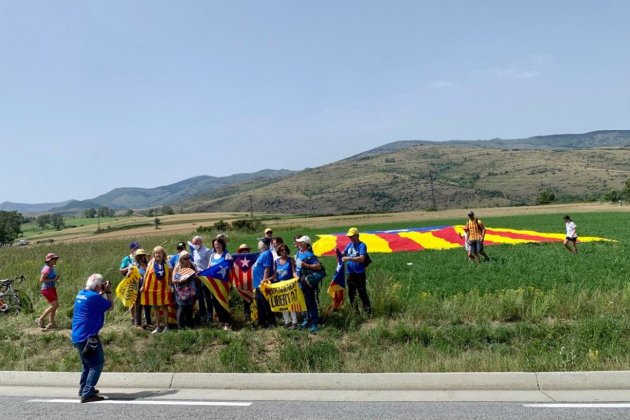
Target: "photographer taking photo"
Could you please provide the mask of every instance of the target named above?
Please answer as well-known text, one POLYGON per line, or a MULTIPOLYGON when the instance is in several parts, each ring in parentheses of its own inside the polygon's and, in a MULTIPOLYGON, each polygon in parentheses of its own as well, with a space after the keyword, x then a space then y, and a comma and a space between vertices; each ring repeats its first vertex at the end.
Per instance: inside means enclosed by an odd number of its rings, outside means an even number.
POLYGON ((85 289, 80 291, 75 299, 72 326, 71 339, 74 346, 78 351, 82 365, 79 394, 81 398, 81 403, 85 403, 104 400, 105 398, 98 395, 98 391, 95 387, 100 377, 105 362, 103 348, 98 336, 100 330, 104 324, 105 313, 113 308, 113 298, 110 281, 104 281, 102 274, 92 274, 87 279, 85 289))

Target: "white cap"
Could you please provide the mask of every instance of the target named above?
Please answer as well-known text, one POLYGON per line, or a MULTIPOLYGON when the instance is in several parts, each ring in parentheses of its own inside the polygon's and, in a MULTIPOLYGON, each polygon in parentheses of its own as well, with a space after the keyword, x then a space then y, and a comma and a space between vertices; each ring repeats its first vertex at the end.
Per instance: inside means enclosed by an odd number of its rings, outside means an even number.
POLYGON ((312 245, 312 242, 310 237, 305 235, 296 240, 296 242, 301 242, 305 243, 309 245, 312 245))

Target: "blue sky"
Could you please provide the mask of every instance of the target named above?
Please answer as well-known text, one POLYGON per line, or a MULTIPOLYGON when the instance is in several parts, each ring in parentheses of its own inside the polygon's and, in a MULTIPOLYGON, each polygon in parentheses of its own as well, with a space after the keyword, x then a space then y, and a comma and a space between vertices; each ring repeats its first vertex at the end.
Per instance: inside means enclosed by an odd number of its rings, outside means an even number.
POLYGON ((201 174, 220 176, 269 168, 301 169, 332 162, 389 142, 404 139, 450 140, 457 139, 519 138, 542 134, 577 133, 603 129, 627 129, 630 112, 630 25, 630 2, 624 1, 317 1, 0 1, 0 140, 4 157, 0 175, 4 180, 0 200, 35 203, 90 198, 122 186, 156 187, 201 174))

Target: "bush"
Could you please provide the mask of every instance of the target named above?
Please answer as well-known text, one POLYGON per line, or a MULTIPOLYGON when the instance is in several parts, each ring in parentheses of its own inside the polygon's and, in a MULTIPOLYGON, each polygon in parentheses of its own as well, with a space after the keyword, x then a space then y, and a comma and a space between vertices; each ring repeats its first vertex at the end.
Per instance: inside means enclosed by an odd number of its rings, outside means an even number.
POLYGON ((232 228, 231 224, 222 220, 218 221, 219 222, 214 223, 213 227, 216 231, 223 232, 231 230, 232 228))
POLYGON ((249 232, 254 232, 261 231, 263 227, 261 220, 257 219, 239 219, 232 222, 232 229, 235 230, 249 232))

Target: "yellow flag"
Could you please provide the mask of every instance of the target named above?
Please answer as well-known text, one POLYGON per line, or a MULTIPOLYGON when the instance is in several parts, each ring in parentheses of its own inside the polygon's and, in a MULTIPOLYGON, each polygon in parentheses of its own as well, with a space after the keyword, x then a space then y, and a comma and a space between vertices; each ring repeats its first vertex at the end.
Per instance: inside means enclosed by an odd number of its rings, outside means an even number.
POLYGON ((138 268, 136 266, 132 266, 129 270, 127 275, 119 284, 116 289, 116 294, 118 299, 122 302, 125 307, 130 307, 134 305, 138 295, 138 291, 139 281, 141 278, 138 268))
POLYGON ((306 306, 303 294, 298 284, 298 278, 279 282, 271 284, 267 283, 261 283, 261 291, 269 302, 273 312, 291 311, 292 312, 302 312, 306 311, 306 306))

